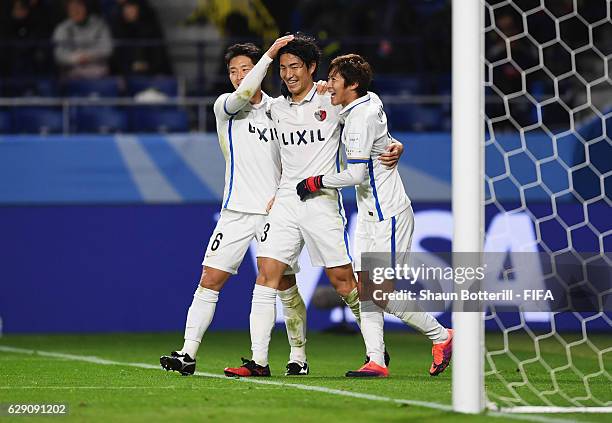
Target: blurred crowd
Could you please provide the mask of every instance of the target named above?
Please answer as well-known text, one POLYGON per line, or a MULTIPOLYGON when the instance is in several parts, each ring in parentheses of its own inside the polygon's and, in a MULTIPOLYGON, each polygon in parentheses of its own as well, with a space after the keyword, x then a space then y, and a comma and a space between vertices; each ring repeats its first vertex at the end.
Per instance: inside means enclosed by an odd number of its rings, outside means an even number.
MULTIPOLYGON (((374 9, 369 0, 306 0, 298 2, 279 0, 199 0, 195 9, 185 15, 184 25, 214 25, 228 42, 235 40, 252 40, 259 44, 268 44, 282 33, 300 31, 315 35, 321 42, 324 54, 324 67, 335 55, 348 51, 358 51, 368 57, 377 70, 384 73, 402 73, 423 71, 444 72, 450 68, 450 44, 441 40, 450 38, 450 9, 448 0, 426 0, 417 2, 398 0, 380 0, 374 9), (419 24, 424 18, 433 24, 425 26, 419 24)), ((0 36, 6 59, 1 61, 0 77, 13 77, 58 75, 64 78, 97 78, 107 75, 169 75, 173 71, 164 40, 164 31, 156 13, 164 13, 158 4, 157 12, 147 0, 3 0, 0 7, 0 36)))
MULTIPOLYGON (((299 31, 313 35, 319 40, 323 53, 319 76, 323 77, 329 61, 339 54, 358 52, 368 59, 375 71, 374 89, 382 93, 446 96, 450 94, 451 56, 451 0, 377 0, 374 8, 371 0, 54 0, 1 0, 0 5, 0 47, 4 53, 0 65, 0 91, 3 96, 22 95, 11 89, 18 78, 51 78, 62 81, 78 79, 99 79, 106 76, 139 77, 173 76, 175 72, 187 81, 186 95, 212 95, 229 88, 222 53, 226 46, 238 41, 252 41, 262 46, 268 45, 281 34, 299 31), (191 28, 208 28, 217 35, 211 40, 201 36, 207 32, 193 31, 191 39, 180 39, 191 28), (190 42, 199 53, 191 56, 181 53, 181 43, 190 42), (216 43, 214 55, 201 54, 206 43, 216 43), (186 68, 180 60, 191 60, 194 66, 186 68), (168 15, 178 15, 179 21, 168 20, 168 15), (169 43, 164 32, 173 32, 169 43)), ((588 100, 591 104, 609 106, 611 95, 606 61, 612 53, 612 22, 609 16, 609 0, 486 0, 486 28, 485 47, 487 95, 487 114, 491 117, 506 117, 504 125, 524 127, 538 120, 537 103, 552 97, 556 100, 542 109, 545 118, 557 122, 569 122, 568 109, 576 108, 588 100)), ((416 129, 439 128, 448 129, 450 112, 448 105, 439 103, 431 107, 419 103, 411 109, 390 106, 388 112, 399 122, 413 122, 416 129)), ((266 88, 274 86, 271 80, 266 88)))
POLYGON ((4 58, 0 63, 0 74, 5 77, 20 77, 58 75, 64 78, 99 78, 110 74, 133 75, 148 75, 171 74, 172 68, 163 41, 164 35, 155 11, 146 0, 107 0, 99 2, 84 0, 49 1, 39 0, 10 0, 2 2, 0 14, 0 33, 3 44, 4 58))

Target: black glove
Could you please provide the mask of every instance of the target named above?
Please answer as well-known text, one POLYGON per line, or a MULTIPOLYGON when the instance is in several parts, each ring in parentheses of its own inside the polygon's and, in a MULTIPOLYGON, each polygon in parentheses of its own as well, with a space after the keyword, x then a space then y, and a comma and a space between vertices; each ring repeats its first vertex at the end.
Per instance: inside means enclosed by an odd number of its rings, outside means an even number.
POLYGON ((297 193, 301 200, 304 202, 308 195, 315 192, 324 187, 322 182, 323 174, 318 176, 310 177, 305 179, 298 183, 296 187, 297 193))

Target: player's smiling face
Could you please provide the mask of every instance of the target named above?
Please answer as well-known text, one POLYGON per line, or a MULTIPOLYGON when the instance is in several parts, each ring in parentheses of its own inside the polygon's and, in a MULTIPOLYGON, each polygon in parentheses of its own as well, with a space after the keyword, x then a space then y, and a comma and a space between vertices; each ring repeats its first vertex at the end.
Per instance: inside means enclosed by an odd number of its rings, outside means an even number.
POLYGON ((280 77, 286 85, 289 91, 295 99, 305 95, 311 88, 313 84, 313 77, 312 75, 316 66, 314 63, 308 68, 302 59, 290 53, 285 53, 280 56, 280 77))
POLYGON ((353 84, 349 86, 345 86, 346 82, 340 73, 336 71, 332 71, 328 77, 328 92, 330 93, 332 105, 339 105, 346 106, 358 97, 355 90, 357 84, 353 84))
POLYGON ((238 87, 249 71, 253 69, 254 65, 252 61, 249 57, 243 55, 239 55, 231 59, 228 66, 229 77, 234 89, 238 88, 238 87))

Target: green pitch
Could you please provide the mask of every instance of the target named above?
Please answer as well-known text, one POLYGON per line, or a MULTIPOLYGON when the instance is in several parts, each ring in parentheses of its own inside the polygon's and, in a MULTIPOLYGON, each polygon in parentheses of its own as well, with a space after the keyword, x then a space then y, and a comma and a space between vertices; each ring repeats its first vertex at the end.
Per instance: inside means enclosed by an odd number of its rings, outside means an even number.
MULTIPOLYGON (((421 336, 404 333, 388 333, 385 338, 392 357, 391 377, 385 380, 349 380, 343 376, 345 371, 359 367, 363 360, 362 339, 358 336, 329 335, 313 333, 309 335, 308 348, 311 376, 290 378, 283 376, 288 353, 286 335, 277 329, 274 334, 270 356, 272 378, 263 379, 275 384, 262 384, 234 379, 199 376, 185 377, 159 369, 159 356, 181 346, 180 333, 144 334, 22 336, 11 335, 0 338, 0 346, 4 346, 73 355, 56 357, 0 351, 0 404, 21 403, 68 403, 69 415, 53 418, 59 421, 141 422, 159 421, 282 422, 378 422, 423 421, 450 422, 460 421, 495 422, 515 421, 517 417, 465 416, 442 410, 415 405, 412 401, 449 405, 451 401, 451 368, 437 378, 430 377, 427 372, 430 364, 430 344, 421 336), (113 364, 82 362, 85 355, 117 362, 113 364), (286 384, 306 385, 336 390, 331 392, 301 389, 286 384), (123 365, 116 363, 147 363, 154 368, 123 365), (349 393, 369 394, 377 397, 355 398, 349 393), (410 400, 406 403, 394 402, 389 399, 410 400)), ((208 333, 199 353, 197 371, 222 375, 223 367, 240 365, 240 356, 250 357, 248 333, 232 333, 208 333)), ((568 420, 610 421, 610 414, 546 416, 568 420)), ((610 384, 599 378, 590 387, 599 398, 611 399, 610 384)), ((525 337, 513 340, 513 351, 526 356, 533 348, 531 340, 525 337)), ((566 350, 552 346, 547 351, 548 359, 562 361, 566 350)), ((42 417, 14 417, 0 416, 0 421, 41 421, 42 417)), ((575 354, 578 364, 588 367, 593 365, 586 355, 575 354)), ((582 388, 568 378, 564 387, 569 391, 582 388)), ((499 362, 500 370, 512 372, 511 364, 499 362)), ((547 373, 542 369, 537 383, 546 383, 547 373)), ((609 343, 610 338, 601 336, 598 341, 609 343)))

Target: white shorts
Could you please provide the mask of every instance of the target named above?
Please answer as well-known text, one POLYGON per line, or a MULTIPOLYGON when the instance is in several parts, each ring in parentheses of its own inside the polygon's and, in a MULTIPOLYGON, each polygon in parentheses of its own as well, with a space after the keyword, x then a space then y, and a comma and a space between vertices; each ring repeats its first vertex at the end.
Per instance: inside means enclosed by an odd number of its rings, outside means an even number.
POLYGON ((270 257, 286 264, 296 262, 305 243, 312 265, 329 268, 349 264, 352 260, 349 252, 348 234, 346 230, 346 220, 342 203, 342 198, 338 190, 324 189, 310 196, 305 202, 300 200, 295 190, 279 190, 276 198, 267 220, 269 226, 263 237, 258 250, 258 257, 270 257))
MULTIPOLYGON (((258 251, 261 238, 265 230, 266 220, 266 215, 244 213, 226 209, 222 209, 219 220, 210 238, 202 265, 220 270, 233 274, 237 274, 238 268, 242 262, 252 240, 256 239, 258 243, 258 251)), ((289 263, 289 267, 284 274, 294 274, 299 272, 299 266, 296 260, 289 263)))
POLYGON ((369 252, 384 253, 390 253, 389 266, 394 267, 398 264, 402 265, 408 261, 408 253, 411 247, 412 237, 414 229, 414 217, 412 208, 411 206, 406 209, 395 216, 382 221, 371 221, 363 219, 359 219, 357 223, 355 233, 354 256, 354 271, 361 271, 361 254, 369 252))

